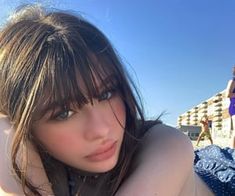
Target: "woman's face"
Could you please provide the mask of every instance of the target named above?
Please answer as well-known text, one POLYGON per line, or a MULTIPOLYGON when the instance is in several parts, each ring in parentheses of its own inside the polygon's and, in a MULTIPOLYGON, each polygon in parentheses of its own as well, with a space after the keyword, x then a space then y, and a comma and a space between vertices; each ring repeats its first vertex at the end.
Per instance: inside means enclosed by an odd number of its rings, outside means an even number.
POLYGON ((34 123, 33 130, 34 135, 43 145, 50 154, 57 159, 75 168, 91 172, 105 172, 111 170, 116 164, 118 159, 121 146, 123 139, 126 118, 125 107, 123 102, 118 93, 114 90, 101 91, 99 98, 93 98, 93 104, 89 103, 80 108, 78 108, 71 106, 67 109, 58 107, 52 115, 52 111, 48 111, 40 120, 34 123))

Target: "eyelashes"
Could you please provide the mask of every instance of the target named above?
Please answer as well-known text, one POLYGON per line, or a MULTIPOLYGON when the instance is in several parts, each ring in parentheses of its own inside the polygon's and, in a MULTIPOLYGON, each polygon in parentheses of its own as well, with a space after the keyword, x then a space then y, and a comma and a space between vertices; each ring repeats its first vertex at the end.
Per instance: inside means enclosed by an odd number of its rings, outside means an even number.
MULTIPOLYGON (((58 121, 63 121, 67 120, 73 116, 74 114, 79 113, 82 108, 82 107, 63 106, 62 106, 60 106, 56 108, 55 107, 54 112, 52 112, 49 118, 49 120, 58 121)), ((98 104, 101 104, 103 102, 111 100, 111 99, 117 95, 118 88, 110 88, 105 90, 98 95, 94 97, 98 102, 98 104)), ((70 105, 72 105, 71 103, 70 105)))
POLYGON ((61 121, 65 120, 69 118, 74 114, 75 114, 75 112, 71 110, 67 109, 65 109, 59 112, 53 116, 52 115, 52 119, 59 121, 61 121))
POLYGON ((97 97, 97 98, 99 102, 111 99, 116 93, 117 91, 117 89, 113 88, 114 89, 109 89, 104 91, 98 96, 97 97))

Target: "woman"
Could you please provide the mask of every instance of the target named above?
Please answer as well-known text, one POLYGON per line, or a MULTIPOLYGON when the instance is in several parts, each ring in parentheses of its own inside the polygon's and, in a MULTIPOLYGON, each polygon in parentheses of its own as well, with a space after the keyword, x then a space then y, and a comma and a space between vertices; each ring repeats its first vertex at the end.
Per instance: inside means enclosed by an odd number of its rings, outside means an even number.
POLYGON ((28 6, 19 10, 11 20, 2 30, 0 36, 0 110, 3 115, 0 122, 1 130, 1 144, 0 153, 5 155, 0 164, 1 177, 0 183, 2 195, 60 195, 64 196, 81 195, 115 195, 123 196, 128 195, 143 196, 160 195, 164 196, 183 195, 213 195, 212 191, 204 183, 199 176, 194 173, 193 164, 194 157, 193 150, 190 140, 184 135, 175 129, 162 124, 158 120, 150 122, 145 121, 140 107, 132 90, 135 89, 127 75, 116 53, 107 39, 98 29, 80 17, 61 12, 48 12, 37 6, 28 6), (6 151, 11 143, 11 155, 10 160, 6 151), (10 173, 9 165, 13 166, 14 174, 10 173))
POLYGON ((231 117, 231 129, 230 127, 231 135, 231 148, 235 148, 235 135, 234 131, 235 121, 235 65, 233 68, 233 79, 228 81, 227 87, 226 90, 226 96, 230 99, 229 110, 229 114, 231 117))

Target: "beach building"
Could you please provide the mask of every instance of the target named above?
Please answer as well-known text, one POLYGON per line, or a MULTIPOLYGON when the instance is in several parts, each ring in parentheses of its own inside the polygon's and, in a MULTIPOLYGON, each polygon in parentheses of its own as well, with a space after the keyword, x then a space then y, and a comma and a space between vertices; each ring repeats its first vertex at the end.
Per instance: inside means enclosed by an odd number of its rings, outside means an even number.
MULTIPOLYGON (((177 124, 178 128, 184 130, 186 125, 188 128, 187 133, 189 137, 192 132, 195 136, 195 128, 193 127, 197 127, 200 126, 200 120, 205 113, 209 118, 211 125, 210 124, 212 137, 213 139, 220 138, 229 138, 230 136, 231 119, 229 114, 228 111, 229 104, 229 100, 225 95, 225 90, 223 90, 215 95, 193 107, 189 110, 182 114, 178 117, 177 124), (192 130, 189 128, 192 127, 192 130)), ((200 130, 198 130, 199 134, 200 130)))

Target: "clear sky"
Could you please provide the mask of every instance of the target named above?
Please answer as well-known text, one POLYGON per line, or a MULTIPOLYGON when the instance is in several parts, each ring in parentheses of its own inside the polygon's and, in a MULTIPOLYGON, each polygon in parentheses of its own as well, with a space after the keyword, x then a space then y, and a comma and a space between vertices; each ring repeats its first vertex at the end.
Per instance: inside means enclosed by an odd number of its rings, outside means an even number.
POLYGON ((0 18, 2 23, 9 12, 22 3, 41 2, 45 5, 59 9, 72 10, 78 12, 97 26, 105 33, 119 52, 125 65, 129 71, 137 85, 143 97, 147 117, 157 117, 163 110, 167 113, 161 118, 165 123, 175 126, 179 115, 225 88, 231 76, 232 67, 235 62, 235 0, 120 0, 56 0, 34 1, 24 1, 0 0, 1 8, 0 18))

